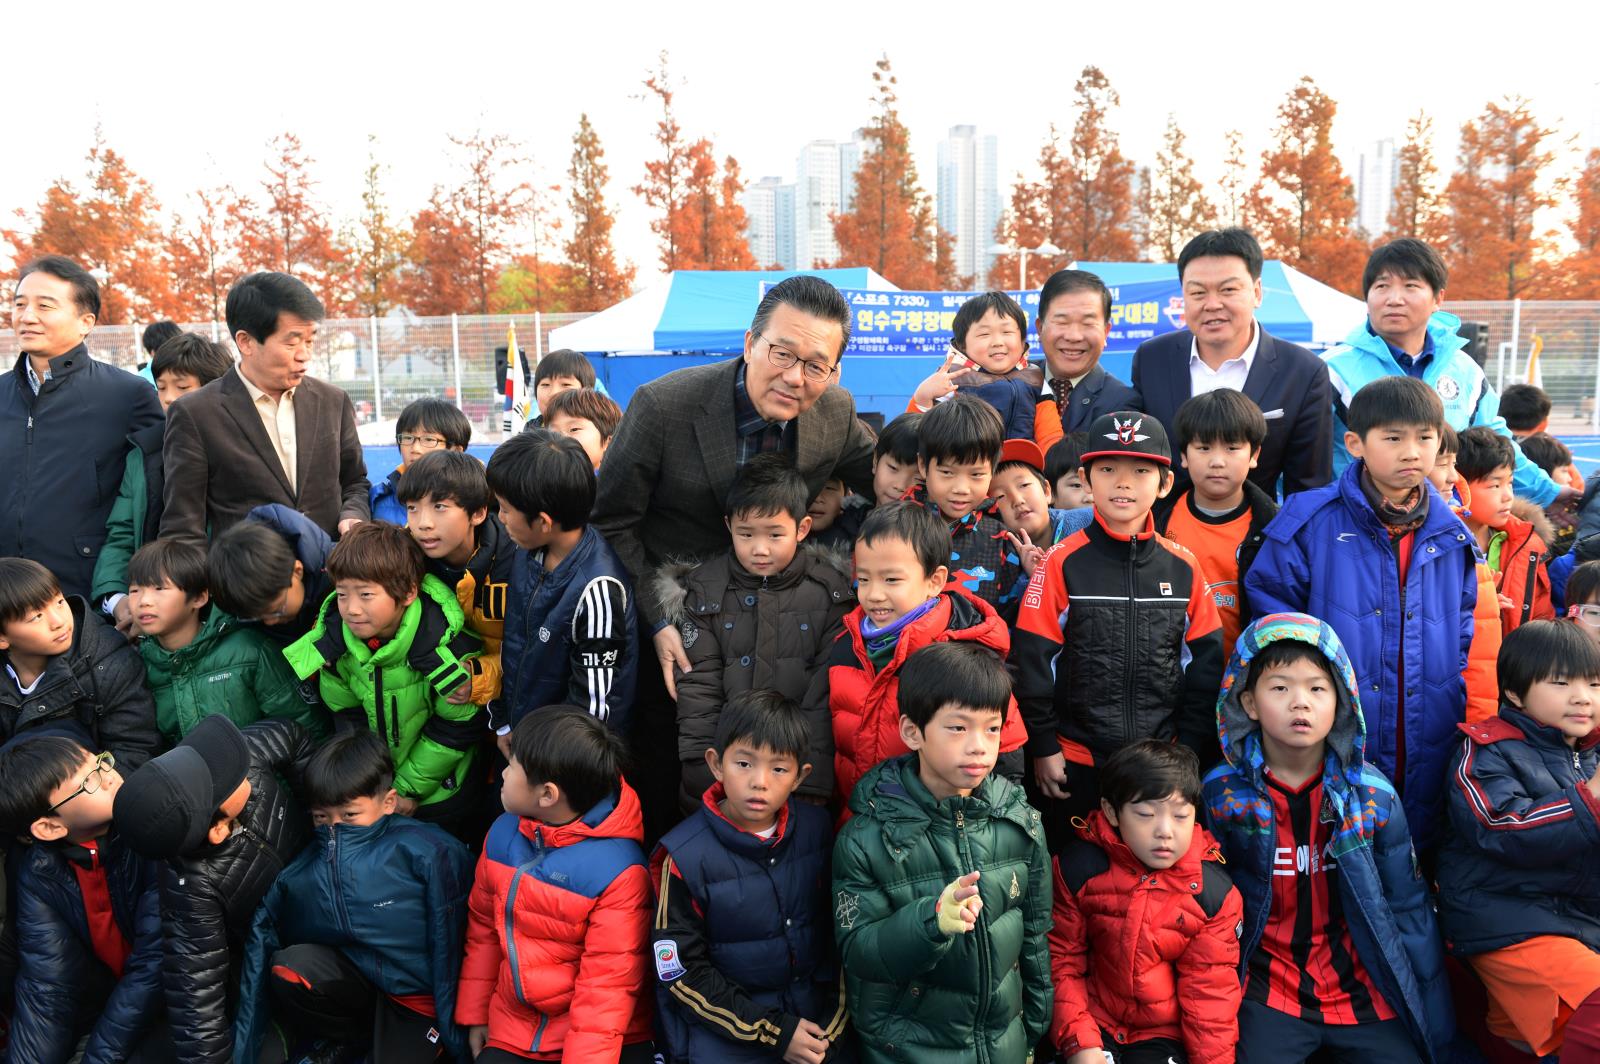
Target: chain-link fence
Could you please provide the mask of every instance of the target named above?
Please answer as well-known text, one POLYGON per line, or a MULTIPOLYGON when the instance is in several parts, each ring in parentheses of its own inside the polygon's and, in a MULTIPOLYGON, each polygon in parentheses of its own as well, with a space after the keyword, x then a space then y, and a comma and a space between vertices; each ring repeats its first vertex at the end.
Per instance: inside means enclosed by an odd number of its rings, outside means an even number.
POLYGON ((1541 385, 1552 400, 1550 432, 1564 435, 1600 433, 1600 412, 1595 399, 1600 390, 1600 302, 1526 301, 1448 301, 1444 308, 1467 322, 1478 322, 1488 326, 1485 371, 1496 390, 1529 380, 1531 358, 1533 382, 1541 385))
MULTIPOLYGON (((586 317, 582 314, 455 315, 444 317, 419 317, 401 311, 380 318, 328 319, 321 323, 310 369, 311 375, 342 388, 350 395, 361 425, 394 419, 406 403, 421 396, 441 396, 455 403, 473 421, 476 433, 498 433, 503 399, 503 362, 509 327, 515 325, 517 347, 530 366, 549 346, 550 330, 586 317)), ((98 326, 87 340, 95 357, 131 370, 146 359, 139 342, 141 326, 98 326)), ((18 353, 15 335, 8 330, 0 334, 0 367, 9 368, 18 353)), ((185 323, 184 328, 230 344, 223 323, 185 323)))

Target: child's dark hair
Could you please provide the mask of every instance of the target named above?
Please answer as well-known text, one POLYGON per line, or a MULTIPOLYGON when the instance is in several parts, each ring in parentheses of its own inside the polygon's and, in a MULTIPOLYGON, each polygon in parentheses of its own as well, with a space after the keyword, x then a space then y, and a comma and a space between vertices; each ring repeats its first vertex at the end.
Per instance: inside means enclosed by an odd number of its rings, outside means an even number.
MULTIPOLYGON (((140 337, 141 346, 147 355, 153 357, 162 345, 182 333, 181 327, 175 322, 166 320, 154 322, 145 327, 140 337)), ((152 370, 152 377, 156 376, 152 370)))
POLYGON ((0 834, 7 836, 28 836, 31 822, 45 815, 50 805, 50 794, 79 769, 90 752, 72 738, 55 734, 42 734, 18 739, 0 749, 0 834))
POLYGON ((622 740, 581 707, 565 704, 548 706, 527 713, 511 732, 511 757, 516 761, 531 785, 551 783, 557 786, 570 805, 581 814, 617 791, 627 753, 622 740))
POLYGON ((1455 455, 1459 453, 1459 435, 1447 421, 1441 423, 1439 427, 1439 455, 1455 455))
POLYGON ((793 756, 798 764, 808 764, 809 737, 804 717, 796 703, 773 689, 755 689, 740 693, 728 699, 718 719, 714 742, 714 747, 720 758, 734 742, 742 741, 758 749, 765 748, 779 755, 793 756))
POLYGON ((1432 246, 1416 238, 1399 238, 1374 248, 1363 271, 1362 288, 1365 297, 1381 274, 1388 272, 1402 279, 1419 280, 1427 284, 1435 295, 1443 291, 1448 280, 1448 271, 1442 258, 1432 246))
POLYGON ((1516 449, 1511 440, 1484 426, 1478 426, 1463 430, 1458 435, 1458 447, 1456 463, 1457 473, 1468 482, 1484 479, 1500 469, 1514 469, 1516 460, 1516 449))
POLYGON ((1523 454, 1532 462, 1548 474, 1553 474, 1558 467, 1573 464, 1572 452, 1559 440, 1546 432, 1539 432, 1524 437, 1519 445, 1523 454))
POLYGON ((208 590, 209 582, 206 551, 196 542, 171 538, 160 538, 147 543, 134 553, 128 565, 127 578, 129 586, 153 587, 165 583, 182 591, 187 598, 193 598, 208 590))
POLYGON ((402 409, 396 422, 396 433, 436 433, 444 439, 446 448, 465 448, 470 443, 472 432, 471 421, 453 404, 435 397, 424 397, 413 400, 402 409))
POLYGON ((1191 443, 1211 445, 1246 444, 1254 451, 1259 449, 1267 437, 1267 426, 1263 413, 1255 402, 1241 392, 1230 388, 1221 388, 1189 398, 1177 410, 1174 423, 1177 450, 1182 451, 1191 443))
POLYGON ((462 451, 443 450, 426 453, 408 466, 396 488, 396 498, 403 505, 431 498, 433 502, 453 502, 469 514, 491 508, 494 502, 483 465, 479 460, 462 451))
POLYGON ((1369 383, 1356 392, 1348 406, 1346 423, 1349 430, 1362 438, 1374 429, 1382 427, 1429 428, 1437 429, 1444 421, 1443 406, 1437 392, 1422 381, 1406 376, 1383 376, 1369 383))
POLYGON ((1278 669, 1304 661, 1309 662, 1321 670, 1331 682, 1338 684, 1333 665, 1317 646, 1300 640, 1290 639, 1279 639, 1268 643, 1259 649, 1251 660, 1247 671, 1243 690, 1253 692, 1260 679, 1272 670, 1278 669))
POLYGON ((911 720, 919 729, 925 729, 939 709, 952 704, 983 711, 997 711, 1004 722, 1012 699, 1012 684, 1010 673, 997 655, 980 644, 962 641, 948 641, 927 646, 912 653, 901 668, 897 698, 900 715, 911 720))
POLYGON ((919 459, 928 464, 941 461, 962 464, 986 463, 992 468, 999 463, 1004 441, 1004 426, 994 406, 975 396, 958 392, 923 415, 918 431, 919 459))
MULTIPOLYGON (((181 332, 162 342, 153 353, 150 369, 152 379, 158 380, 165 373, 187 374, 195 377, 203 385, 224 375, 234 366, 233 358, 227 347, 198 334, 181 332)), ((157 327, 152 325, 145 334, 157 327)))
POLYGON ((790 456, 782 453, 759 454, 748 461, 735 477, 726 501, 725 516, 731 521, 741 517, 771 517, 786 513, 798 523, 807 515, 811 497, 805 478, 797 471, 790 456))
POLYGON ((212 589, 212 601, 225 612, 241 619, 259 618, 292 584, 296 554, 286 537, 262 523, 246 520, 227 529, 213 541, 207 556, 208 585, 212 589))
POLYGON ((614 437, 624 413, 616 402, 609 397, 592 388, 563 390, 547 400, 543 413, 544 424, 548 424, 551 418, 558 415, 588 420, 604 440, 614 437))
POLYGON ((1507 387, 1500 397, 1499 412, 1513 432, 1531 433, 1547 421, 1552 408, 1552 403, 1547 393, 1540 387, 1529 384, 1514 384, 1507 387))
POLYGON ((392 788, 395 770, 388 744, 370 729, 360 728, 337 734, 320 746, 307 764, 302 777, 305 805, 311 809, 337 807, 362 798, 381 798, 392 788))
POLYGON ((1509 701, 1508 696, 1515 695, 1519 703, 1523 703, 1532 684, 1557 678, 1574 679, 1600 679, 1600 647, 1577 625, 1553 621, 1535 620, 1521 624, 1504 638, 1497 659, 1497 672, 1501 701, 1509 701))
POLYGON ((1120 811, 1127 805, 1147 801, 1159 801, 1178 793, 1191 805, 1197 807, 1201 804, 1201 782, 1198 756, 1186 746, 1168 741, 1145 739, 1125 746, 1109 757, 1097 772, 1101 798, 1115 810, 1120 811))
POLYGON ((1062 477, 1076 473, 1082 466, 1082 455, 1089 445, 1088 433, 1079 431, 1066 434, 1050 447, 1046 455, 1045 475, 1053 487, 1062 477))
POLYGON ((485 470, 490 490, 531 521, 543 512, 564 530, 570 531, 586 527, 594 504, 596 479, 589 457, 577 440, 538 427, 518 434, 501 444, 492 454, 485 470))
POLYGON ((578 351, 567 349, 558 349, 547 354, 538 361, 535 367, 533 381, 535 387, 545 379, 560 376, 572 377, 577 380, 582 388, 591 389, 595 387, 596 379, 593 365, 587 357, 578 351))
POLYGON ((327 557, 326 570, 331 581, 355 580, 378 584, 392 598, 400 600, 417 591, 426 572, 426 557, 413 537, 403 528, 381 521, 369 521, 355 525, 333 548, 327 557))
POLYGON ((1565 586, 1563 598, 1566 606, 1600 604, 1600 560, 1582 562, 1574 567, 1565 586))
POLYGON ((0 557, 0 625, 16 622, 54 601, 62 592, 59 582, 51 571, 34 560, 15 557, 0 557))
POLYGON ((924 414, 915 410, 899 415, 886 424, 878 436, 874 449, 874 458, 879 459, 888 456, 901 465, 914 465, 919 457, 918 433, 924 414))
POLYGON ((901 539, 911 547, 922 567, 924 576, 928 576, 941 566, 948 566, 953 547, 949 527, 922 505, 910 499, 874 507, 864 520, 856 542, 871 547, 882 539, 901 539))
POLYGON ((952 323, 952 346, 965 354, 966 348, 966 336, 971 327, 991 312, 1010 318, 1017 324, 1023 352, 1028 350, 1028 324, 1026 314, 1018 303, 1006 292, 997 290, 985 292, 967 299, 957 310, 952 323))

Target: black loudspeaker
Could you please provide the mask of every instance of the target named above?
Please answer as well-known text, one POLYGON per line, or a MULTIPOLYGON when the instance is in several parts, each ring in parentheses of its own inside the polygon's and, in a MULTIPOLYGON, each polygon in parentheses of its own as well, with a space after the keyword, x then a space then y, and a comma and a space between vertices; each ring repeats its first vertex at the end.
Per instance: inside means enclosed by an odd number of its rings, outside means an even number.
POLYGON ((1462 321, 1458 329, 1458 335, 1467 341, 1465 350, 1481 368, 1485 365, 1488 352, 1489 336, 1489 328, 1486 323, 1462 321))

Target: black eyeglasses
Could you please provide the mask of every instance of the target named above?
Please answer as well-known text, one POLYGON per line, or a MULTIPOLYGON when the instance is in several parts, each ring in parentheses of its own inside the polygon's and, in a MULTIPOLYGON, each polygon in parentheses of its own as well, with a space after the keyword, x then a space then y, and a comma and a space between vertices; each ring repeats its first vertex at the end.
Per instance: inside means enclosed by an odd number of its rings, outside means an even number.
POLYGON ((43 815, 54 816, 61 806, 81 795, 98 793, 103 781, 115 768, 115 758, 111 752, 103 752, 95 756, 95 765, 80 783, 78 789, 50 807, 43 815))
POLYGON ((431 435, 419 435, 408 433, 399 433, 396 437, 397 444, 401 447, 408 447, 415 443, 425 450, 433 450, 445 445, 446 441, 443 437, 431 435))
POLYGON ((836 371, 836 367, 820 361, 803 359, 797 355, 782 348, 776 347, 770 339, 758 334, 758 337, 768 344, 768 358, 772 365, 785 371, 798 363, 803 366, 803 373, 806 378, 815 383, 822 383, 828 381, 836 371))

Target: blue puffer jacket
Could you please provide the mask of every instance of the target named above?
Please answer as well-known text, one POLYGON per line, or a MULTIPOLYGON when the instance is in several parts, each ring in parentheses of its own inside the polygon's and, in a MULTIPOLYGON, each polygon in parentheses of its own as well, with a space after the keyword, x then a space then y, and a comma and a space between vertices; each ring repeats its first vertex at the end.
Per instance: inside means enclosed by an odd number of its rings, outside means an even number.
POLYGON ((525 714, 548 705, 571 704, 583 707, 617 733, 626 734, 635 687, 639 643, 632 581, 625 567, 600 533, 588 525, 575 549, 550 572, 542 564, 543 552, 517 551, 513 562, 501 655, 502 672, 501 697, 488 705, 493 728, 514 725, 525 714))
POLYGON ((317 828, 317 839, 290 861, 267 891, 255 915, 241 972, 235 1060, 255 1061, 269 1024, 268 975, 274 951, 289 945, 314 944, 336 947, 381 993, 397 996, 432 996, 441 1042, 460 1059, 467 1059, 466 1039, 453 1020, 464 935, 466 900, 472 884, 473 856, 463 844, 434 825, 392 814, 369 826, 333 825, 317 828))
POLYGON ((397 495, 398 484, 404 472, 404 466, 395 469, 383 480, 371 485, 369 492, 369 504, 373 520, 384 521, 404 528, 407 523, 407 513, 405 505, 398 500, 397 495))
POLYGON ((1252 615, 1299 611, 1323 619, 1337 632, 1360 678, 1367 731, 1374 741, 1366 756, 1397 784, 1420 848, 1432 845, 1442 828, 1444 778, 1456 741, 1455 725, 1464 719, 1466 691, 1462 676, 1473 631, 1473 612, 1477 596, 1475 541, 1449 507, 1425 481, 1430 509, 1414 535, 1405 585, 1400 585, 1398 562, 1388 532, 1366 498, 1357 479, 1365 465, 1356 461, 1332 485, 1291 495, 1265 530, 1265 538, 1245 579, 1252 615))
POLYGON ((1600 950, 1600 805, 1586 785, 1600 764, 1600 732, 1593 732, 1573 749, 1558 730, 1540 724, 1512 707, 1501 705, 1499 716, 1461 727, 1467 735, 1456 756, 1449 786, 1449 834, 1439 863, 1440 919, 1451 952, 1468 955, 1499 949, 1542 934, 1576 938, 1593 950, 1600 950))
POLYGON ((36 843, 23 851, 17 872, 15 926, 19 928, 16 1002, 6 1060, 31 1064, 51 1064, 68 1060, 81 1033, 76 1020, 82 1013, 82 995, 96 961, 75 862, 87 867, 95 861, 103 867, 115 921, 131 948, 123 970, 92 1029, 82 1060, 88 1064, 123 1061, 163 1012, 161 969, 163 948, 158 895, 159 865, 140 857, 109 836, 92 845, 56 846, 36 843))
MULTIPOLYGON (((1437 310, 1431 317, 1427 328, 1434 345, 1434 355, 1424 368, 1421 379, 1438 393, 1444 406, 1446 420, 1456 432, 1482 425, 1510 439, 1510 430, 1498 410, 1499 398, 1478 364, 1465 352, 1466 340, 1457 333, 1461 320, 1453 314, 1437 310)), ((1374 334, 1365 321, 1350 332, 1343 343, 1324 354, 1334 394, 1333 470, 1338 476, 1352 461, 1344 442, 1349 402, 1357 391, 1378 377, 1406 375, 1382 338, 1374 334)), ((1531 498, 1542 507, 1550 505, 1560 490, 1554 481, 1515 447, 1514 489, 1517 496, 1531 498)))
POLYGON ((1258 724, 1245 713, 1240 698, 1251 659, 1270 642, 1286 639, 1312 644, 1333 664, 1338 707, 1327 742, 1323 781, 1324 817, 1335 824, 1331 855, 1337 863, 1341 902, 1356 953, 1386 1001, 1404 1021, 1423 1059, 1445 1061, 1454 1031, 1454 1020, 1433 906, 1416 860, 1405 814, 1387 777, 1363 761, 1366 737, 1355 671, 1333 627, 1304 614, 1276 614, 1259 619, 1242 632, 1224 679, 1218 706, 1218 731, 1225 762, 1208 773, 1202 788, 1207 824, 1221 846, 1229 873, 1244 899, 1245 920, 1241 941, 1241 976, 1259 944, 1269 918, 1277 833, 1258 724))
POLYGON ((715 783, 706 793, 702 807, 662 838, 653 862, 659 894, 653 937, 654 955, 669 947, 679 958, 677 966, 657 966, 658 1023, 670 1061, 768 1062, 783 1054, 802 1017, 836 1031, 844 1025, 844 1009, 833 965, 829 867, 832 839, 829 814, 822 808, 790 799, 770 840, 739 830, 718 811, 723 787, 715 783))

